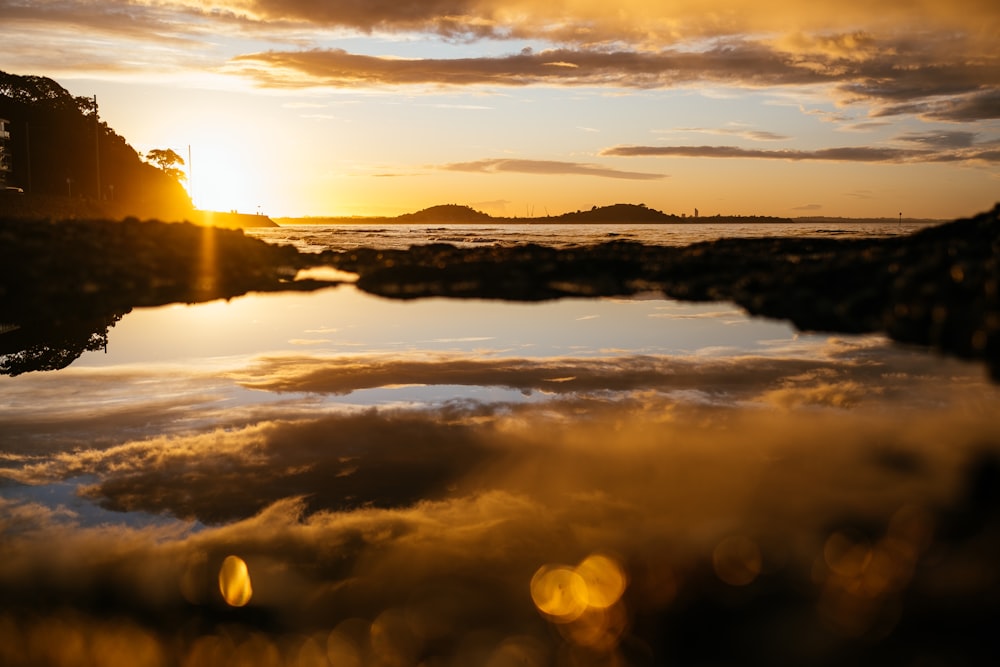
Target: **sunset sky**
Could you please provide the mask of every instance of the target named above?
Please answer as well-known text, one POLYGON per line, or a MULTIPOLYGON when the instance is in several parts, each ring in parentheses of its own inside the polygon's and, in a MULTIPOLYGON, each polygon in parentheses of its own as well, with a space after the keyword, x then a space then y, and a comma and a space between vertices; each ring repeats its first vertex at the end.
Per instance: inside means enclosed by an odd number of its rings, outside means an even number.
POLYGON ((669 213, 864 216, 947 218, 975 214, 1000 200, 1000 6, 993 0, 812 0, 683 0, 673 1, 523 0, 0 0, 0 70, 52 77, 76 95, 98 96, 102 118, 141 152, 165 147, 193 157, 192 196, 199 207, 283 216, 399 214, 442 203, 466 204, 495 215, 546 215, 620 202, 642 203, 669 213))

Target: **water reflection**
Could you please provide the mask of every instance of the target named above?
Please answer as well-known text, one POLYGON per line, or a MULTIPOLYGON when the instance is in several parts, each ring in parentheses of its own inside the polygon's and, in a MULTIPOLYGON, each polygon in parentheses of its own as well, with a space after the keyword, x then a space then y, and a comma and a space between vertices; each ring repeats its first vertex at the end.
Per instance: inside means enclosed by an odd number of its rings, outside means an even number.
POLYGON ((0 337, 0 374, 14 376, 33 371, 50 371, 66 368, 85 352, 107 350, 108 332, 128 311, 119 311, 80 318, 65 318, 57 322, 28 322, 14 326, 0 337))
POLYGON ((308 295, 268 296, 131 313, 112 328, 107 347, 58 372, 0 378, 0 592, 0 665, 390 665, 907 664, 929 656, 972 665, 991 651, 1000 538, 998 393, 980 368, 893 345, 881 338, 801 336, 782 324, 751 319, 729 309, 652 300, 567 301, 541 305, 447 302, 396 303, 341 288, 308 295), (75 486, 76 504, 66 503, 66 485, 75 486))

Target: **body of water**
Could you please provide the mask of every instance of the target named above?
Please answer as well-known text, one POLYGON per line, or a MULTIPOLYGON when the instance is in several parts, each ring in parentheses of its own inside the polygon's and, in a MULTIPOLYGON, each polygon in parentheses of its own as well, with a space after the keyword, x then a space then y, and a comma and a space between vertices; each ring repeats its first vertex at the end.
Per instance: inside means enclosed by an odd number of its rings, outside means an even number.
MULTIPOLYGON (((879 338, 800 332, 783 322, 751 317, 732 305, 679 303, 651 294, 625 299, 566 299, 532 304, 479 300, 389 301, 344 285, 311 293, 251 295, 226 301, 133 310, 110 329, 106 348, 85 353, 67 368, 0 379, 0 665, 274 666, 542 665, 789 665, 980 664, 992 649, 1000 576, 998 391, 983 369, 879 338)), ((568 245, 620 238, 674 245, 724 236, 897 234, 899 227, 745 227, 700 225, 668 227, 291 227, 247 231, 254 236, 314 250, 423 243, 568 245)))
POLYGON ((775 236, 849 238, 883 237, 907 234, 925 227, 926 223, 902 222, 838 222, 828 221, 761 224, 719 223, 706 222, 678 224, 612 225, 533 224, 463 225, 377 225, 355 224, 333 225, 288 225, 275 228, 248 228, 245 233, 270 242, 294 244, 302 251, 345 250, 361 247, 404 249, 415 244, 446 243, 462 247, 499 245, 504 246, 531 243, 560 248, 576 245, 600 243, 613 240, 628 240, 652 245, 677 246, 723 238, 755 238, 775 236))

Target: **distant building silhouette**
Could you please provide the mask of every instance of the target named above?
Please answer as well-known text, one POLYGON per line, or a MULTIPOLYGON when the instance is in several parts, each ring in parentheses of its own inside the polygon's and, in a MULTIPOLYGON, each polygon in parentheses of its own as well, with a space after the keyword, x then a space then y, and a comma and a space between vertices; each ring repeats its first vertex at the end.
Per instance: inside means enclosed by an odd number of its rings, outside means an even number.
POLYGON ((695 218, 699 217, 699 212, 698 208, 695 208, 694 211, 694 216, 695 218))

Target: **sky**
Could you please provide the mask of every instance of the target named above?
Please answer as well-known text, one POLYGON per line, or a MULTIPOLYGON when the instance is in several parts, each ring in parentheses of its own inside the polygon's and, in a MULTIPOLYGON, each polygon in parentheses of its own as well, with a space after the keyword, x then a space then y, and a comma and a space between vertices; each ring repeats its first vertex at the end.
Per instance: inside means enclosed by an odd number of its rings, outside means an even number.
POLYGON ((101 117, 140 152, 166 147, 191 160, 189 189, 197 207, 285 216, 394 215, 446 203, 467 205, 494 215, 540 216, 617 203, 642 204, 677 215, 747 215, 951 218, 975 214, 1000 201, 1000 8, 994 0, 815 0, 550 1, 502 0, 105 0, 0 0, 0 71, 52 77, 75 95, 98 96, 101 117))

